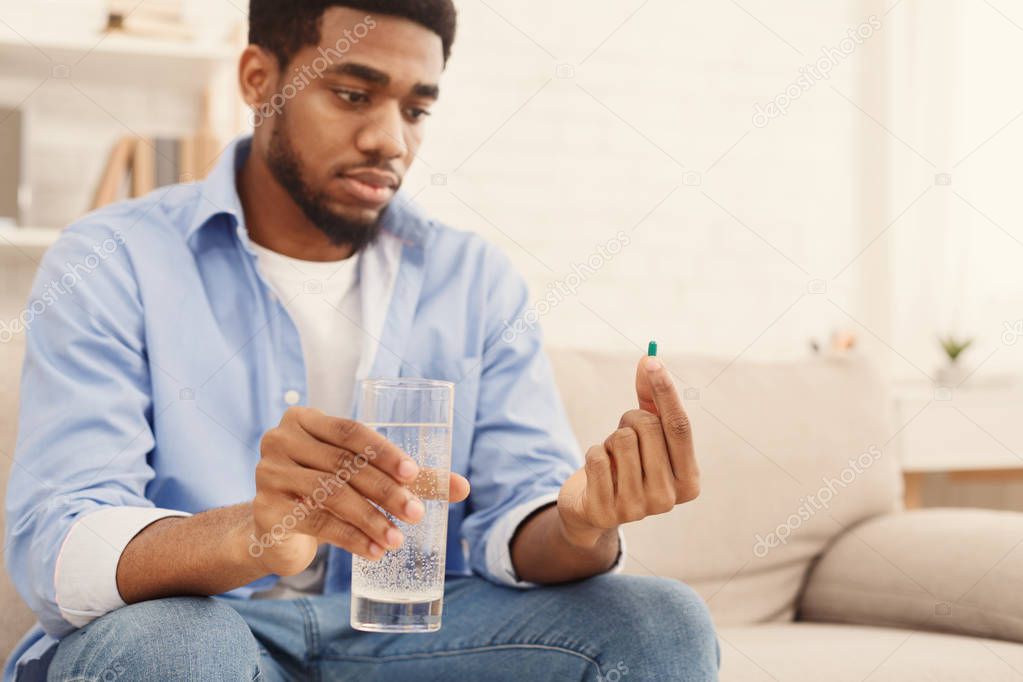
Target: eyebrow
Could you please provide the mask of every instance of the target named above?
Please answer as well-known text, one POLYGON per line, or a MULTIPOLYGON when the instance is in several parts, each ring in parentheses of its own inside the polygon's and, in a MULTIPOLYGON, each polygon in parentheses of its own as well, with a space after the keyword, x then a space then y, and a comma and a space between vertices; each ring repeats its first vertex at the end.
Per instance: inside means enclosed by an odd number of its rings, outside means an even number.
MULTIPOLYGON (((379 86, 387 86, 391 80, 389 74, 370 66, 355 62, 346 62, 342 64, 331 66, 327 71, 339 75, 348 75, 379 86)), ((439 87, 435 84, 416 83, 412 89, 412 94, 423 98, 439 99, 439 87)))
POLYGON ((435 99, 439 99, 439 86, 432 84, 427 84, 417 83, 412 90, 413 94, 420 97, 435 99))

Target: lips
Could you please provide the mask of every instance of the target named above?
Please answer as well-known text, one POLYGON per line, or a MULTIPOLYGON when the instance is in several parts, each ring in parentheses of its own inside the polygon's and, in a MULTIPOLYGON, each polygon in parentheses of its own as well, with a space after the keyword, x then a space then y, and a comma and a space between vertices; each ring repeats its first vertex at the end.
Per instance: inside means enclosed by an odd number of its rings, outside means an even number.
POLYGON ((340 177, 341 184, 345 191, 359 202, 371 206, 383 205, 393 197, 399 183, 397 177, 392 173, 370 169, 347 172, 340 177))

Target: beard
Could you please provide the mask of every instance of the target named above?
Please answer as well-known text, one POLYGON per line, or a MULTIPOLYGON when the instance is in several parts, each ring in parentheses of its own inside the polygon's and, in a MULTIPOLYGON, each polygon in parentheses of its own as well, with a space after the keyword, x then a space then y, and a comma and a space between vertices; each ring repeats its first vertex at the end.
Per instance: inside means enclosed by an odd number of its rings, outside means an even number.
POLYGON ((273 176, 300 208, 309 221, 335 245, 350 244, 353 255, 375 241, 380 231, 381 218, 386 208, 380 211, 375 219, 367 221, 350 218, 331 209, 329 200, 325 193, 315 191, 303 178, 300 160, 287 131, 286 121, 282 111, 271 134, 266 162, 273 176))

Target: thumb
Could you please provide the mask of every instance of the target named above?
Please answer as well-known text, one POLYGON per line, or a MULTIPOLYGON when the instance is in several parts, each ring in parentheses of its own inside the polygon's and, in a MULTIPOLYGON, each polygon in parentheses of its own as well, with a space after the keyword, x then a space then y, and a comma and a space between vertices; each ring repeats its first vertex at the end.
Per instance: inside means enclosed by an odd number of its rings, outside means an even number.
MULTIPOLYGON (((437 469, 423 467, 416 479, 408 487, 411 492, 424 500, 432 500, 443 499, 440 494, 443 473, 437 469)), ((451 471, 448 475, 448 501, 453 504, 462 501, 468 497, 470 490, 470 485, 467 479, 451 471)))
POLYGON ((468 497, 470 490, 470 485, 467 479, 455 473, 450 473, 449 503, 455 503, 463 501, 468 497))
POLYGON ((654 400, 652 387, 650 381, 648 372, 645 367, 645 363, 649 356, 643 355, 637 365, 635 384, 639 408, 654 414, 659 414, 654 400))

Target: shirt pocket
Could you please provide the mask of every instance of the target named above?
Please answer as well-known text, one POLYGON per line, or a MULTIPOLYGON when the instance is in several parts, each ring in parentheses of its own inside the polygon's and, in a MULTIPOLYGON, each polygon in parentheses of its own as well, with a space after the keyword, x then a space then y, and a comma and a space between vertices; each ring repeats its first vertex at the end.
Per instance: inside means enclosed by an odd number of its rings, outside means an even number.
POLYGON ((452 444, 452 471, 463 474, 467 471, 472 442, 479 405, 480 382, 483 362, 482 356, 473 356, 460 358, 440 358, 424 367, 415 368, 404 364, 401 369, 402 376, 448 381, 454 383, 454 390, 452 444))

